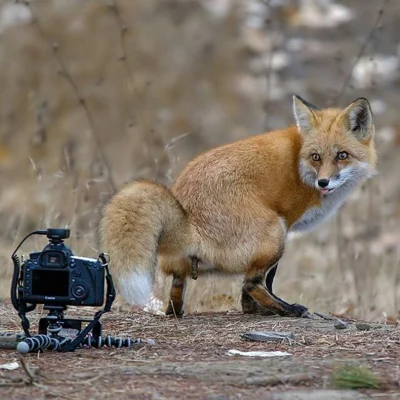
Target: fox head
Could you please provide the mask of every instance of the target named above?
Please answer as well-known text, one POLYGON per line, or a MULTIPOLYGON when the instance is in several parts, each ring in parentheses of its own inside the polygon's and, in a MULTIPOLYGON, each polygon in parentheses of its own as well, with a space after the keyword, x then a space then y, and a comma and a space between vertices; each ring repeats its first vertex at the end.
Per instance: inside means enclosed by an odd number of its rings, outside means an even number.
POLYGON ((376 153, 374 143, 375 128, 372 119, 372 112, 368 100, 364 98, 357 98, 344 109, 334 108, 319 109, 297 96, 293 96, 293 109, 298 129, 302 137, 302 145, 300 150, 299 167, 301 179, 306 184, 314 187, 325 196, 341 188, 356 186, 376 174, 376 153))

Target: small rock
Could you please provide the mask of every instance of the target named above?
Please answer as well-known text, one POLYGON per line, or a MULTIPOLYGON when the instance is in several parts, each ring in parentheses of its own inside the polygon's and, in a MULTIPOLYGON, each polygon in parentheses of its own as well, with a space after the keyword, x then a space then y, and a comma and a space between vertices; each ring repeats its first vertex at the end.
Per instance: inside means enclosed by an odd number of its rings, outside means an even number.
POLYGON ((367 331, 371 329, 371 326, 369 324, 365 323, 356 323, 356 327, 358 330, 367 331))
POLYGON ((346 329, 348 327, 348 323, 345 322, 339 319, 335 319, 334 326, 337 329, 346 329))

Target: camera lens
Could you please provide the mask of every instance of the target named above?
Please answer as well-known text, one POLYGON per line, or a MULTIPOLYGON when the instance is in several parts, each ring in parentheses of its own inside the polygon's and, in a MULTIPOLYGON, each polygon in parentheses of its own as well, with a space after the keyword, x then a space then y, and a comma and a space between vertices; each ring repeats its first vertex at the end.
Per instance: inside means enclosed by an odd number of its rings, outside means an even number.
POLYGON ((83 284, 77 283, 79 284, 75 284, 72 288, 72 293, 75 298, 82 299, 86 297, 87 296, 87 292, 86 288, 83 284))

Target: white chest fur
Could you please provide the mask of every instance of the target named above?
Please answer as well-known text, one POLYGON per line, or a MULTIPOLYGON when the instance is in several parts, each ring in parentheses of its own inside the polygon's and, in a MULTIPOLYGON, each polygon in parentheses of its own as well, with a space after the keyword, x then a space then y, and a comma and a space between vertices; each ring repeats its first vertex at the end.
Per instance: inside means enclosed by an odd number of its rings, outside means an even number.
POLYGON ((296 232, 310 230, 315 228, 319 224, 327 219, 334 214, 343 203, 350 191, 351 191, 352 187, 348 186, 342 186, 330 194, 323 196, 321 200, 321 205, 318 207, 314 207, 307 210, 295 223, 290 230, 292 232, 296 232))

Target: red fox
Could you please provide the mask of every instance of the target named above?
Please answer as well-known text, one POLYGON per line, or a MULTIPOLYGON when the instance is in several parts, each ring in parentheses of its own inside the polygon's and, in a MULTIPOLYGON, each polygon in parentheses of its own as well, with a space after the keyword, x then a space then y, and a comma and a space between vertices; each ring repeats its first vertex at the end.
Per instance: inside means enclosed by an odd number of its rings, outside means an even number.
POLYGON ((319 109, 298 96, 293 96, 293 110, 296 123, 286 128, 250 137, 212 149, 199 155, 186 166, 171 189, 147 180, 136 180, 125 185, 104 207, 99 229, 103 248, 110 256, 110 268, 115 277, 118 290, 129 304, 144 305, 151 296, 156 269, 160 268, 167 275, 173 275, 169 304, 165 311, 167 315, 182 317, 186 279, 192 274, 192 262, 197 263, 197 273, 244 274, 241 301, 243 313, 277 314, 283 316, 306 317, 310 315, 307 308, 298 304, 290 304, 273 294, 272 287, 279 260, 283 254, 288 233, 309 230, 335 213, 353 189, 377 173, 376 168, 377 157, 374 142, 375 131, 369 100, 360 97, 343 109, 335 108, 319 109))

